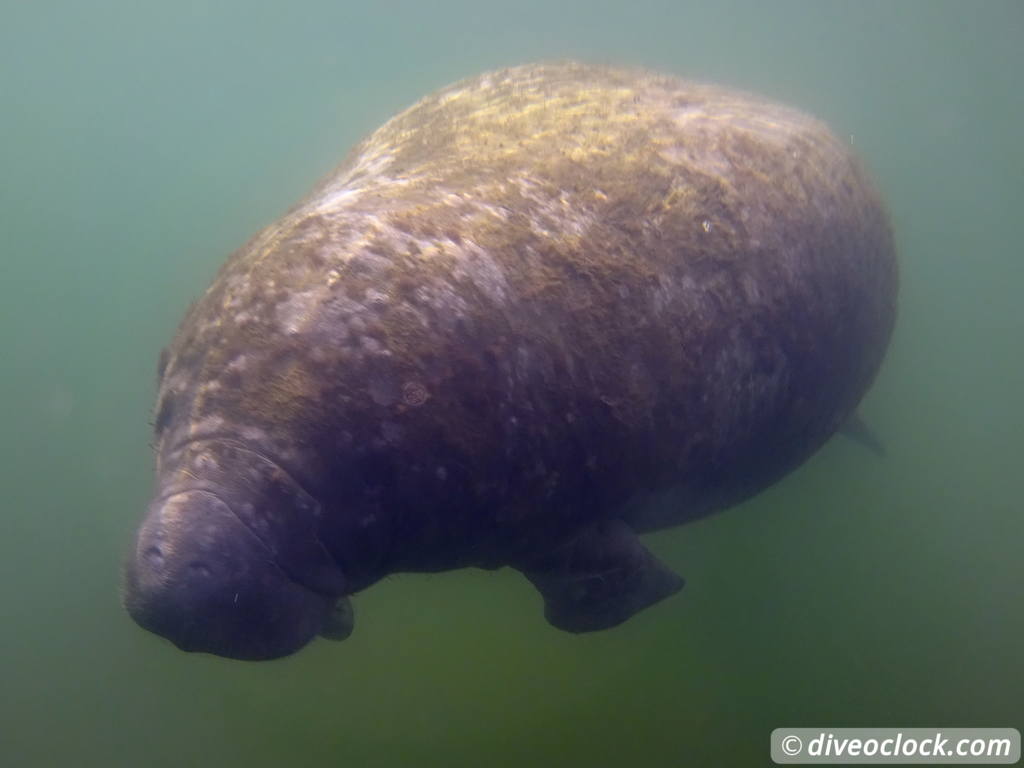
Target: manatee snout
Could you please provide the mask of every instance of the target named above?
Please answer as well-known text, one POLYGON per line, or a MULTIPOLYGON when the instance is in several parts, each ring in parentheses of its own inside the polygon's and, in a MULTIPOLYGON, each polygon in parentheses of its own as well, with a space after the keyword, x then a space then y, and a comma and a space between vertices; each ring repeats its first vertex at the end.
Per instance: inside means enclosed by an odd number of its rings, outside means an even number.
POLYGON ((238 518, 226 502, 208 490, 188 490, 154 501, 139 531, 124 574, 124 604, 134 619, 143 627, 169 639, 182 650, 205 652, 239 659, 258 660, 281 657, 297 651, 321 631, 335 623, 336 599, 292 581, 276 563, 266 545, 238 518))

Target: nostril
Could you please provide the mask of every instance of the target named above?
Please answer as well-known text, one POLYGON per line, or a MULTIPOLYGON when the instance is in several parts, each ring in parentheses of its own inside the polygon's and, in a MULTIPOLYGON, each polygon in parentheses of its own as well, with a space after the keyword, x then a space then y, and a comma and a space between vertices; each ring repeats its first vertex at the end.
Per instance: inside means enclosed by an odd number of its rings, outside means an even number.
POLYGON ((161 549, 157 546, 149 546, 143 553, 143 557, 146 563, 152 568, 159 569, 163 567, 164 561, 164 557, 161 549))
POLYGON ((194 561, 188 564, 189 571, 200 578, 208 578, 210 574, 210 569, 203 563, 198 561, 194 561))

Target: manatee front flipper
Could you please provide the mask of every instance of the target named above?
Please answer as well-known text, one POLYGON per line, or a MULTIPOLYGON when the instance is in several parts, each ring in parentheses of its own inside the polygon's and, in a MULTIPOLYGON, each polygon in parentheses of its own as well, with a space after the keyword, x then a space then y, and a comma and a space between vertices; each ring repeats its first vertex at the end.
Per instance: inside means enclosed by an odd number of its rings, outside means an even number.
POLYGON ((320 633, 321 636, 331 640, 340 641, 347 639, 351 634, 354 627, 354 613, 350 599, 346 597, 341 597, 336 600, 334 605, 327 615, 320 633))
POLYGON ((529 563, 516 566, 538 590, 545 600, 545 618, 555 627, 572 632, 587 632, 616 626, 643 609, 677 592, 683 585, 683 579, 654 557, 642 544, 631 529, 621 521, 613 520, 596 524, 565 545, 529 563))

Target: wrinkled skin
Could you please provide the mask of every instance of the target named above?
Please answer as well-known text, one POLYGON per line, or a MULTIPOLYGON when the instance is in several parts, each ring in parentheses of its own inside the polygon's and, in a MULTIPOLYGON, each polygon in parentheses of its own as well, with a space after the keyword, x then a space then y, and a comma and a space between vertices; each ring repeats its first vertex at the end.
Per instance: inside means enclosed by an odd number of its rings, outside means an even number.
POLYGON ((802 463, 850 416, 880 366, 895 318, 897 274, 889 223, 880 200, 845 144, 801 113, 728 91, 647 73, 565 63, 509 69, 456 84, 420 102, 372 134, 312 194, 233 255, 189 313, 161 360, 156 422, 157 487, 125 571, 124 602, 136 621, 184 648, 251 660, 291 654, 317 634, 343 639, 353 628, 348 597, 392 572, 512 566, 538 587, 549 622, 574 633, 611 627, 681 588, 682 580, 646 550, 635 534, 687 522, 755 494, 802 463))

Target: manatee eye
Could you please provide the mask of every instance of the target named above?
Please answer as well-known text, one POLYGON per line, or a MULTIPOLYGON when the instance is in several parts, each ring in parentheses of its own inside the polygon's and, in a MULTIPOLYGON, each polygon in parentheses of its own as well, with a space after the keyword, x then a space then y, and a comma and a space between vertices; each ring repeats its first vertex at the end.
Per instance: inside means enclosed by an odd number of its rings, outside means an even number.
POLYGON ((166 428, 174 412, 174 397, 172 393, 168 392, 160 401, 154 421, 154 431, 157 436, 166 428))
POLYGON ((164 557, 163 553, 159 547, 154 545, 149 547, 143 552, 143 556, 146 562, 153 568, 157 570, 161 569, 164 564, 164 557))

